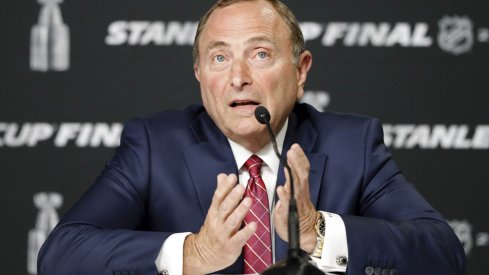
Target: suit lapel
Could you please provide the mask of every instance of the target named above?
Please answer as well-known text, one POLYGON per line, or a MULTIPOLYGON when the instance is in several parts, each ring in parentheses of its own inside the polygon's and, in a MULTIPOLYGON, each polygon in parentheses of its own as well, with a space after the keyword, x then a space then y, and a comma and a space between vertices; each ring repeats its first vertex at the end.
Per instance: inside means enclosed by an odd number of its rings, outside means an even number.
MULTIPOLYGON (((326 154, 313 152, 318 136, 317 132, 308 118, 309 117, 301 114, 301 112, 293 112, 289 117, 289 121, 288 130, 286 135, 282 152, 282 156, 286 159, 286 154, 289 149, 294 143, 298 143, 304 151, 310 163, 310 168, 309 185, 311 200, 317 209, 317 204, 327 156, 326 154)), ((276 233, 275 239, 276 249, 276 253, 275 257, 277 261, 287 258, 288 243, 284 242, 276 233)), ((283 172, 283 166, 280 165, 279 173, 277 179, 277 186, 285 184, 285 176, 283 172)))
POLYGON ((192 145, 185 148, 183 152, 195 189, 197 193, 202 212, 204 216, 206 215, 211 203, 212 199, 217 183, 217 176, 219 173, 234 174, 238 173, 236 165, 229 143, 224 135, 219 130, 206 113, 202 112, 196 118, 191 127, 194 134, 197 139, 198 143, 192 145))

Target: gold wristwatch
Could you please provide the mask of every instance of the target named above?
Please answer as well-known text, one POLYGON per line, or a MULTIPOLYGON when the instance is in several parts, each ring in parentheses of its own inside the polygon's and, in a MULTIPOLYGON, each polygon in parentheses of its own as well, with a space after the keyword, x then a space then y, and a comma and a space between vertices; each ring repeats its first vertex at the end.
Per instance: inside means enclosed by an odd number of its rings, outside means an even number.
POLYGON ((322 213, 318 212, 317 213, 317 220, 315 226, 317 240, 316 241, 316 245, 312 253, 311 254, 312 257, 321 258, 322 254, 324 241, 325 233, 325 219, 322 213))

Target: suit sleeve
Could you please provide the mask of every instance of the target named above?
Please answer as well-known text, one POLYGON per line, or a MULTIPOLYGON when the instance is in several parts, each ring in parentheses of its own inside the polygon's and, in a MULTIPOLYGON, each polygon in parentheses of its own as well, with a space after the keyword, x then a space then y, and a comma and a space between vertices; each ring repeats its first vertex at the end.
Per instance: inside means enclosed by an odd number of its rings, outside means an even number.
POLYGON ((364 168, 362 192, 359 199, 359 215, 342 215, 347 234, 349 257, 347 274, 375 274, 379 271, 389 274, 404 274, 431 275, 435 274, 454 275, 464 273, 465 256, 462 246, 454 233, 440 214, 430 206, 427 202, 403 176, 393 161, 390 153, 384 144, 381 124, 376 120, 371 120, 365 136, 364 168))
POLYGON ((122 135, 121 144, 115 155, 93 185, 64 217, 50 235, 40 251, 38 263, 38 271, 39 275, 94 274, 108 274, 112 275, 123 274, 157 274, 155 260, 164 241, 172 232, 155 232, 143 231, 145 219, 145 203, 149 190, 150 151, 147 132, 143 120, 135 119, 127 123, 122 135))

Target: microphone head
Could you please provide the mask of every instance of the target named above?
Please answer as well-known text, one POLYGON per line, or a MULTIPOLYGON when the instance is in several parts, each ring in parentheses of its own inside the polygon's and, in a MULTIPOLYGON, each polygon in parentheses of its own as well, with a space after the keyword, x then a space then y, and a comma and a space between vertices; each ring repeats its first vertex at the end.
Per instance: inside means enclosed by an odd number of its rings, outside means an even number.
POLYGON ((259 105, 255 110, 255 117, 259 123, 264 124, 265 124, 270 121, 270 114, 268 110, 263 106, 259 105))

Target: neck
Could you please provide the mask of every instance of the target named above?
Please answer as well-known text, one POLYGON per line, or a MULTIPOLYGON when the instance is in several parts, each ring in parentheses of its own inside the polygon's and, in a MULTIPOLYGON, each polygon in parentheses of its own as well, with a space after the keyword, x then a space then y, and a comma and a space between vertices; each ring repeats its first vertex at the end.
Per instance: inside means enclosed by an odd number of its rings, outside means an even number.
MULTIPOLYGON (((272 142, 271 141, 267 128, 264 124, 260 132, 247 136, 227 137, 242 146, 251 152, 256 153, 262 149, 268 144, 272 142)), ((283 129, 285 125, 285 121, 284 120, 279 128, 272 126, 273 134, 277 137, 282 129, 283 129)))
POLYGON ((251 152, 255 153, 259 151, 264 147, 270 142, 270 138, 269 138, 267 133, 263 131, 263 133, 253 135, 252 137, 247 137, 229 138, 232 140, 245 148, 251 152))

